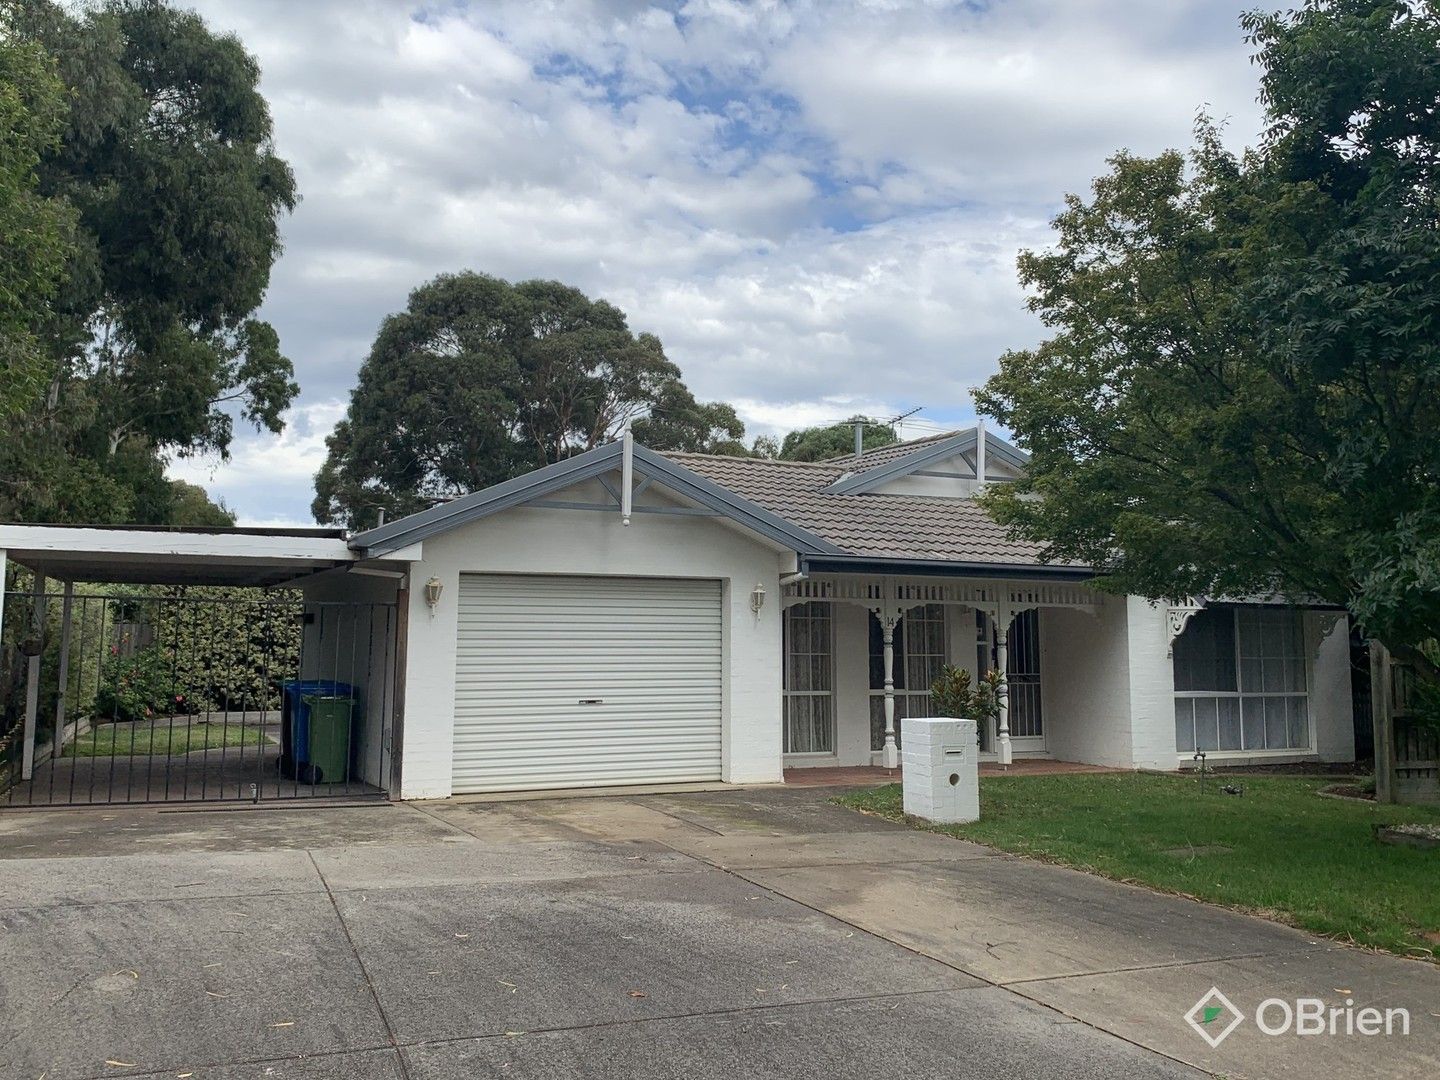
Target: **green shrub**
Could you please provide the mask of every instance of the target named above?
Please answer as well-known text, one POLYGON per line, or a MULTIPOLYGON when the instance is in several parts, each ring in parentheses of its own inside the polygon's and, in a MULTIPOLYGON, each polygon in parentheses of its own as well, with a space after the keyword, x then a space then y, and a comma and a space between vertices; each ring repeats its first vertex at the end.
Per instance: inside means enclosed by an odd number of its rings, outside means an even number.
POLYGON ((216 709, 275 709, 280 705, 277 681, 298 676, 303 601, 298 592, 283 589, 269 594, 257 589, 208 587, 191 587, 184 590, 156 590, 146 613, 153 625, 156 640, 175 649, 178 682, 194 696, 216 709))
POLYGON ((931 687, 931 702, 934 715, 959 719, 970 719, 982 723, 999 717, 1001 676, 998 670, 988 671, 973 687, 971 672, 951 665, 945 665, 931 687))
POLYGON ((111 654, 102 665, 100 683, 94 701, 93 719, 103 722, 115 720, 130 721, 153 717, 192 713, 202 708, 203 704, 177 682, 175 653, 157 644, 143 649, 128 657, 120 655, 118 648, 112 645, 111 654))

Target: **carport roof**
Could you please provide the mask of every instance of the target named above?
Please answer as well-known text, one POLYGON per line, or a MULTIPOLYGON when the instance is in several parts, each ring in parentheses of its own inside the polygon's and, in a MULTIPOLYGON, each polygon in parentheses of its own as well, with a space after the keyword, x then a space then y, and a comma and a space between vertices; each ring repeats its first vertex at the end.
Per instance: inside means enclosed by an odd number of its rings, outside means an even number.
POLYGON ((358 556, 347 546, 344 531, 332 529, 217 528, 174 528, 131 526, 0 524, 0 550, 7 558, 52 578, 76 582, 193 585, 273 586, 310 573, 353 564, 358 556))

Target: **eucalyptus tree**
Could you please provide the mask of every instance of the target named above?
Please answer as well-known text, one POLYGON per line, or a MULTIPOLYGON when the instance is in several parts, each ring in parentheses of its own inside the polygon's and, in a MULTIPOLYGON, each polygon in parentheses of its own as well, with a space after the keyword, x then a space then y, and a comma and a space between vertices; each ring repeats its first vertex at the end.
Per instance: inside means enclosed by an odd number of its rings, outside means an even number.
POLYGON ((6 240, 0 250, 0 419, 11 421, 37 398, 45 383, 49 364, 37 330, 47 317, 72 251, 73 211, 64 200, 41 195, 36 170, 42 156, 57 147, 67 114, 64 85, 55 73, 53 61, 43 49, 0 29, 0 235, 6 240))
POLYGON ((813 462, 854 454, 854 428, 857 423, 863 425, 862 446, 866 451, 894 444, 900 440, 893 425, 858 415, 840 423, 797 429, 786 434, 780 443, 775 456, 783 460, 813 462))
POLYGON ((198 15, 155 0, 108 0, 75 10, 44 0, 26 0, 4 6, 4 38, 48 54, 69 106, 58 140, 44 146, 35 165, 38 196, 70 206, 77 223, 64 286, 52 300, 48 317, 38 331, 48 348, 47 377, 0 448, 7 484, 0 488, 0 517, 27 520, 165 520, 171 501, 162 463, 168 454, 227 453, 236 420, 276 432, 298 387, 273 327, 255 317, 280 248, 279 220, 297 201, 292 172, 274 151, 269 107, 258 89, 259 66, 237 38, 212 32, 198 15))
POLYGON ((373 523, 382 509, 391 516, 412 512, 436 501, 475 490, 596 447, 616 437, 628 422, 639 440, 654 449, 743 454, 744 427, 729 404, 697 402, 654 334, 632 332, 619 308, 555 281, 508 282, 479 272, 444 274, 411 292, 406 309, 385 319, 361 371, 346 414, 327 441, 328 459, 316 477, 315 519, 361 526, 373 523))

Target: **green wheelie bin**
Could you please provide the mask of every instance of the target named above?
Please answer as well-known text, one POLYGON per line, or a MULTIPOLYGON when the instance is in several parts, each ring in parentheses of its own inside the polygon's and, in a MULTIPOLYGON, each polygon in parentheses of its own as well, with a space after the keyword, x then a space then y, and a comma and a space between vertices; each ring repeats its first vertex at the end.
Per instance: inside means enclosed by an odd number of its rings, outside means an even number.
POLYGON ((333 784, 347 780, 350 757, 354 743, 354 699, 348 696, 308 695, 303 698, 309 711, 307 760, 300 767, 304 774, 301 778, 311 784, 333 784))

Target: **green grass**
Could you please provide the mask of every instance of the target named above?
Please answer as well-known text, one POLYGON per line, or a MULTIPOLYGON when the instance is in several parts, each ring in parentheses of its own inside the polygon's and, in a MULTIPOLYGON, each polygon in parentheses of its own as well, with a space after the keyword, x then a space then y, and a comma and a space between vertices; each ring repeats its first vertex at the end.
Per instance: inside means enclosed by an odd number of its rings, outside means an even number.
POLYGON ((79 757, 139 756, 166 756, 181 755, 192 751, 261 744, 269 741, 259 729, 239 725, 193 724, 188 727, 139 727, 103 725, 90 731, 65 747, 64 755, 79 757))
MULTIPOLYGON (((1418 957, 1440 959, 1440 852, 1378 844, 1371 835, 1374 823, 1440 822, 1440 809, 1379 805, 1322 798, 1315 793, 1333 779, 1281 777, 1209 779, 1203 791, 1195 778, 1136 774, 1086 774, 1039 777, 984 777, 981 782, 981 820, 968 825, 939 826, 910 819, 911 824, 1005 850, 1263 915, 1319 934, 1418 957), (1229 847, 1225 852, 1169 854, 1166 849, 1229 847), (1242 796, 1228 796, 1219 791, 1223 782, 1242 786, 1242 796)), ((840 804, 894 820, 904 820, 899 784, 839 796, 840 804)))

